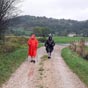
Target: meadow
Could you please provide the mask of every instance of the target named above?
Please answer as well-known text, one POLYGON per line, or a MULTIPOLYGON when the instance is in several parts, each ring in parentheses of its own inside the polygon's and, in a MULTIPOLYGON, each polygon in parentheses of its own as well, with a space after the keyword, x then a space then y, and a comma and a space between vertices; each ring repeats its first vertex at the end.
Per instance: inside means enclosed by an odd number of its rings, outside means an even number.
POLYGON ((88 37, 66 37, 62 36, 64 37, 60 36, 62 37, 58 36, 60 37, 57 36, 52 38, 55 39, 53 40, 57 43, 70 43, 76 41, 80 41, 80 39, 85 39, 83 40, 88 41, 88 37))

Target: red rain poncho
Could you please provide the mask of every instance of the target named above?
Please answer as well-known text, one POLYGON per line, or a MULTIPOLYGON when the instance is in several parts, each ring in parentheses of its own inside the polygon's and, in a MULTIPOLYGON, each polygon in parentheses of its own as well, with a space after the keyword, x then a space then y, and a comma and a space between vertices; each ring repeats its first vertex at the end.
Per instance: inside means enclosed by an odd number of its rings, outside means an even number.
POLYGON ((28 45, 29 47, 28 52, 28 56, 35 57, 37 52, 38 45, 38 41, 35 36, 36 35, 32 35, 30 39, 28 41, 28 45))

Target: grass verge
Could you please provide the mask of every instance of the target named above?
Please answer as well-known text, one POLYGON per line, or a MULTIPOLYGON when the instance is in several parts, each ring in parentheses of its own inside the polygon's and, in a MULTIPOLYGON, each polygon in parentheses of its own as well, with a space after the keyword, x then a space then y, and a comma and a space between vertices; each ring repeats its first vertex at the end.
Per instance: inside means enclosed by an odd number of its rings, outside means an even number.
POLYGON ((0 55, 0 85, 4 83, 4 81, 5 83, 7 79, 8 80, 11 75, 22 63, 25 59, 27 55, 27 50, 25 47, 24 49, 20 49, 8 54, 4 54, 0 55))
POLYGON ((64 48, 62 51, 62 56, 68 65, 73 71, 73 72, 77 74, 82 81, 88 86, 88 61, 80 57, 74 52, 73 52, 68 48, 64 48))

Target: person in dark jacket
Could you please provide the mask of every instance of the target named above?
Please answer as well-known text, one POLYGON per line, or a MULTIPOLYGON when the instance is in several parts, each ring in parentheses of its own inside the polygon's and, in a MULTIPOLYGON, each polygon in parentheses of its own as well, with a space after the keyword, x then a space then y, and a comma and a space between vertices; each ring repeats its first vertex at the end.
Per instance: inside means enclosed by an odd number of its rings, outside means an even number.
POLYGON ((45 43, 46 50, 48 54, 48 58, 51 58, 51 54, 54 48, 55 44, 54 39, 53 41, 52 36, 49 36, 45 43))

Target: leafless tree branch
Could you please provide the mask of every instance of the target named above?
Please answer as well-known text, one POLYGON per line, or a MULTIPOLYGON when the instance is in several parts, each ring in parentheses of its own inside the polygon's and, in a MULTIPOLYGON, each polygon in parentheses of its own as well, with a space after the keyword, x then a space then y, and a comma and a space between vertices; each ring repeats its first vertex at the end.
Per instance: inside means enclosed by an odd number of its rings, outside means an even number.
POLYGON ((0 0, 0 34, 1 36, 3 32, 4 34, 4 30, 8 28, 7 27, 5 24, 6 23, 8 18, 13 16, 13 15, 15 12, 16 8, 15 7, 17 1, 18 3, 18 0, 0 0))

